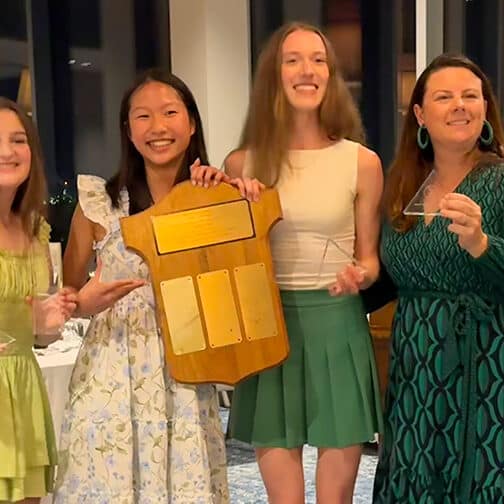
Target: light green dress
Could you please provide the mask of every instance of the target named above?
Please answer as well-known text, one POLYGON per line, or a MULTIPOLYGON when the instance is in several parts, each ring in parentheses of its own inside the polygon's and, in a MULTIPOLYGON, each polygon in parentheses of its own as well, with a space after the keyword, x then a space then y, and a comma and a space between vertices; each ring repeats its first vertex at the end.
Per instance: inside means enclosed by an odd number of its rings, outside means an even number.
POLYGON ((42 497, 52 490, 54 469, 56 462, 56 446, 50 409, 40 369, 32 351, 34 341, 30 309, 25 300, 33 290, 34 276, 41 284, 49 282, 45 265, 44 250, 49 240, 49 226, 44 220, 40 228, 36 250, 35 260, 31 260, 28 254, 17 254, 0 249, 0 327, 8 330, 17 339, 0 354, 0 502, 14 502, 30 497, 42 497), (35 277, 31 272, 32 266, 37 273, 35 277))

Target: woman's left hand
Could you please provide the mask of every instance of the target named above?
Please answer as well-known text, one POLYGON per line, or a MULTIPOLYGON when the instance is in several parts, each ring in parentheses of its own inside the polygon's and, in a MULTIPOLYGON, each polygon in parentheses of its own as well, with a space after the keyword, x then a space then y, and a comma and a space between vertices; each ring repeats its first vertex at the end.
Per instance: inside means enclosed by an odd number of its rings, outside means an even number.
POLYGON ((199 158, 190 166, 192 184, 207 188, 212 185, 215 186, 222 182, 230 182, 230 177, 225 172, 214 167, 206 165, 201 165, 199 158))
POLYGON ((452 221, 448 228, 449 231, 457 235, 459 246, 470 254, 473 258, 478 258, 485 252, 488 245, 488 236, 483 232, 482 225, 482 214, 480 206, 471 199, 463 194, 453 193, 449 193, 444 196, 440 203, 440 215, 452 221))

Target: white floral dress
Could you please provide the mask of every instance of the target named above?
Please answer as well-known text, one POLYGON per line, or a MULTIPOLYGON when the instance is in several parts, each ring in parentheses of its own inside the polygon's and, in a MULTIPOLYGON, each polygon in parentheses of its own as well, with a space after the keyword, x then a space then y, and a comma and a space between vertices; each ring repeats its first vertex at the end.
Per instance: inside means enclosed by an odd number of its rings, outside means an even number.
MULTIPOLYGON (((54 502, 58 504, 86 503, 99 504, 142 504, 155 503, 186 504, 224 504, 229 502, 226 473, 225 444, 219 417, 216 391, 212 385, 193 386, 179 383, 170 378, 164 363, 163 345, 157 330, 152 289, 147 285, 134 291, 107 310, 95 316, 91 322, 76 362, 69 388, 69 397, 61 432, 60 457, 54 502)), ((102 226, 107 232, 106 237, 95 245, 97 255, 102 261, 104 274, 109 278, 148 278, 148 267, 139 256, 125 249, 119 226, 119 218, 128 215, 129 202, 126 191, 122 192, 120 209, 113 208, 105 189, 105 180, 92 176, 80 176, 78 180, 79 202, 86 217, 102 226)))

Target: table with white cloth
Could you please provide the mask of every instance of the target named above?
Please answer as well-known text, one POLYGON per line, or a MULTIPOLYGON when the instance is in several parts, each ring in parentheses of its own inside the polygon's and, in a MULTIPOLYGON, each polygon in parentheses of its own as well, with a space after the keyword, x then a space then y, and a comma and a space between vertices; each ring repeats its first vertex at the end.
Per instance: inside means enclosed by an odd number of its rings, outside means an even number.
MULTIPOLYGON (((46 386, 52 414, 57 443, 59 444, 60 431, 63 419, 64 410, 68 395, 68 387, 72 371, 75 363, 82 339, 82 337, 90 321, 86 319, 72 319, 65 327, 62 334, 62 339, 56 342, 45 349, 38 349, 34 350, 38 362, 41 368, 46 386)), ((49 504, 52 499, 51 495, 41 500, 41 504, 49 504)))

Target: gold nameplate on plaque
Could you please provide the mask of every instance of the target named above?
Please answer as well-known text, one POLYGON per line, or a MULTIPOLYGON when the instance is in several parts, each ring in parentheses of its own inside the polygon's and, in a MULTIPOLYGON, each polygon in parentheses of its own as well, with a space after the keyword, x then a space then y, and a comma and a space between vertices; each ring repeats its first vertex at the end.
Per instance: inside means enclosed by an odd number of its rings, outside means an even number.
POLYGON ((273 307, 273 302, 270 292, 270 284, 264 263, 255 263, 234 268, 234 274, 240 308, 245 330, 246 338, 250 341, 277 336, 278 332, 275 313, 273 307))
POLYGON ((159 216, 152 217, 154 231, 158 252, 162 254, 202 247, 254 237, 254 230, 247 200, 216 205, 159 216))
POLYGON ((213 348, 221 347, 238 343, 242 341, 242 336, 228 270, 219 270, 201 274, 197 276, 198 285, 204 318, 208 336, 209 345, 213 348))
POLYGON ((169 332, 174 354, 179 355, 205 350, 206 346, 193 280, 191 276, 186 276, 160 282, 160 287, 164 310, 167 315, 167 320, 169 332))

